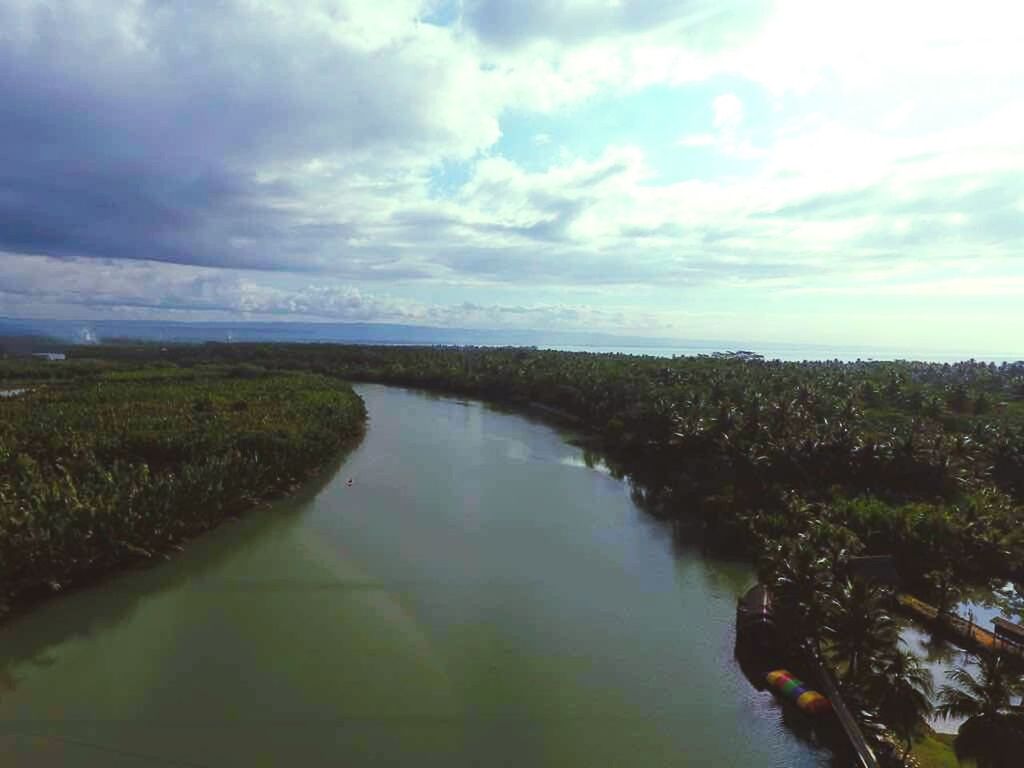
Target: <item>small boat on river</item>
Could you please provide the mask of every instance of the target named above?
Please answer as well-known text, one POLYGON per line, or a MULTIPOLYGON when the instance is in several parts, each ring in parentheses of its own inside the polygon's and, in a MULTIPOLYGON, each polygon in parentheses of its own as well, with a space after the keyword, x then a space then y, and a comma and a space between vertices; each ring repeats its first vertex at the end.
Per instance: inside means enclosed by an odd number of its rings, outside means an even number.
POLYGON ((757 584, 749 589, 738 601, 736 623, 737 643, 759 651, 775 652, 780 650, 781 642, 779 629, 777 624, 773 599, 769 590, 763 584, 757 584))

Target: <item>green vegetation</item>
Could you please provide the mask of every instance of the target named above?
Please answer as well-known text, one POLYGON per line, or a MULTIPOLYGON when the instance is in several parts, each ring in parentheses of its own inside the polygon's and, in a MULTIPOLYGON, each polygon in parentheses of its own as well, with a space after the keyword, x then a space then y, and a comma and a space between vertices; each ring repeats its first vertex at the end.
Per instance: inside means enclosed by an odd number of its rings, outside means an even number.
POLYGON ((887 669, 898 670, 894 664, 905 661, 900 655, 887 653, 895 644, 897 630, 893 619, 886 610, 886 591, 869 582, 847 580, 834 586, 827 623, 824 628, 833 657, 842 663, 846 670, 846 680, 853 681, 863 678, 867 673, 866 666, 876 660, 887 669))
POLYGON ((359 436, 365 416, 361 401, 348 386, 336 380, 307 373, 269 373, 253 366, 176 368, 172 366, 131 367, 106 364, 0 363, 0 379, 28 381, 29 393, 0 400, 0 614, 17 601, 62 588, 126 563, 152 558, 269 495, 284 491, 359 436))
POLYGON ((873 701, 877 701, 879 717, 903 743, 903 760, 911 752, 915 739, 925 736, 925 719, 932 709, 930 698, 933 687, 931 675, 913 654, 903 649, 895 648, 884 654, 873 678, 873 689, 870 693, 873 701))
POLYGON ((960 728, 954 743, 955 754, 960 758, 973 759, 980 768, 1009 768, 1018 764, 1024 751, 1024 706, 1011 704, 1013 698, 1024 692, 1024 682, 1019 669, 1011 665, 1009 660, 996 655, 979 657, 980 672, 976 678, 964 667, 957 667, 946 674, 954 685, 944 685, 940 691, 938 713, 946 717, 967 718, 960 728))
MULTIPOLYGON (((868 733, 894 744, 894 759, 901 762, 915 740, 914 753, 945 760, 949 751, 923 724, 930 709, 927 679, 914 659, 899 648, 887 593, 854 580, 849 559, 862 554, 892 555, 905 584, 941 607, 950 605, 961 584, 1024 576, 1024 363, 998 366, 973 362, 945 365, 906 362, 784 363, 743 355, 673 359, 519 349, 368 347, 325 345, 206 344, 165 348, 141 345, 82 348, 73 353, 102 377, 135 376, 122 367, 174 371, 174 377, 210 366, 247 366, 433 389, 546 410, 570 419, 631 483, 638 502, 648 511, 711 546, 748 557, 792 614, 786 619, 797 639, 815 643, 839 670, 844 692, 868 733)), ((55 367, 49 376, 68 377, 75 366, 55 367)), ((12 381, 32 372, 11 371, 12 381)))
POLYGON ((792 499, 788 508, 793 517, 806 520, 802 533, 769 545, 759 563, 760 578, 778 598, 778 617, 781 624, 791 630, 791 642, 802 645, 808 643, 820 650, 837 672, 844 700, 879 755, 884 756, 883 765, 905 765, 916 740, 927 739, 926 719, 931 713, 931 678, 918 659, 899 645, 898 629, 888 609, 893 602, 888 589, 868 580, 854 578, 849 564, 855 538, 823 519, 811 516, 813 509, 792 499))
POLYGON ((1024 364, 998 366, 971 362, 949 365, 914 363, 782 363, 739 357, 660 358, 518 349, 391 347, 350 347, 331 345, 206 344, 201 346, 80 348, 75 354, 109 361, 165 361, 188 367, 206 363, 253 364, 276 369, 306 370, 346 378, 437 389, 518 404, 538 404, 571 417, 633 482, 638 498, 651 512, 689 526, 714 544, 756 558, 764 553, 764 543, 797 538, 812 519, 820 521, 858 553, 894 554, 902 576, 922 593, 934 594, 935 567, 951 563, 955 582, 1024 575, 1024 364))
POLYGON ((958 768, 972 764, 968 761, 961 763, 957 758, 952 746, 953 736, 946 734, 941 734, 933 732, 927 732, 915 742, 912 754, 920 768, 958 768))

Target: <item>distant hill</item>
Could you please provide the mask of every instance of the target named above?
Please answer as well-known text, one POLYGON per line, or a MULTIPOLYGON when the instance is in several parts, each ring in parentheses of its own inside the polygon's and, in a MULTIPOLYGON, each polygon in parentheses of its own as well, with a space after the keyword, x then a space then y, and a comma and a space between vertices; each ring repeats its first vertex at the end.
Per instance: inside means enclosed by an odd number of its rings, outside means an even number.
MULTIPOLYGON (((0 335, 44 335, 77 344, 130 340, 196 343, 208 341, 269 341, 386 344, 427 344, 501 346, 662 347, 673 344, 672 340, 641 337, 626 337, 607 333, 528 330, 487 330, 367 323, 233 322, 72 321, 62 320, 32 320, 0 318, 0 335)), ((706 347, 709 352, 722 349, 724 344, 712 342, 695 342, 706 347)))
POLYGON ((1021 350, 997 352, 975 349, 932 349, 892 348, 875 344, 847 345, 827 343, 753 342, 749 340, 690 340, 618 335, 604 332, 536 330, 488 330, 372 323, 246 322, 199 322, 34 320, 0 317, 0 337, 23 337, 46 338, 49 346, 36 348, 31 351, 61 351, 61 345, 78 344, 148 342, 192 344, 208 342, 272 342, 394 345, 510 346, 600 352, 615 352, 666 357, 678 355, 723 355, 786 360, 913 360, 937 362, 953 362, 971 359, 996 363, 1022 360, 1021 350))
POLYGON ((20 356, 35 353, 59 353, 64 351, 69 344, 57 338, 41 335, 26 335, 12 334, 8 335, 0 331, 0 356, 20 356))

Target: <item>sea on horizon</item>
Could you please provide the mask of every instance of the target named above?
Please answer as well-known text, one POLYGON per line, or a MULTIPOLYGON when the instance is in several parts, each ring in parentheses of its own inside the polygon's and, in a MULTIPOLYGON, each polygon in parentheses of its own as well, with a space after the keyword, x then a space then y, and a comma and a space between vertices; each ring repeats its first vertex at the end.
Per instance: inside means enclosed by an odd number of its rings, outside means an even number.
POLYGON ((938 363, 954 363, 970 360, 987 363, 1010 363, 1024 360, 1024 354, 982 354, 959 351, 948 351, 878 348, 840 345, 772 344, 749 344, 745 346, 726 346, 702 343, 690 345, 667 346, 621 345, 537 345, 541 348, 568 351, 629 354, 671 358, 678 356, 710 355, 719 352, 747 351, 755 353, 766 359, 790 362, 838 360, 844 362, 865 361, 886 361, 901 360, 938 363))

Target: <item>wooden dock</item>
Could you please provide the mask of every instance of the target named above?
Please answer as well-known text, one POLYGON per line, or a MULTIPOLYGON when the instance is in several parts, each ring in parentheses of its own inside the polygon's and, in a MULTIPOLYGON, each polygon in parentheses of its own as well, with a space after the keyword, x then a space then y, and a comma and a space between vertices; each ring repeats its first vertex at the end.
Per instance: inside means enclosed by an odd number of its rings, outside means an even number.
MULTIPOLYGON (((948 612, 939 612, 937 608, 911 595, 900 593, 896 598, 899 606, 908 613, 935 627, 963 645, 979 652, 1011 655, 1024 659, 1024 642, 1018 642, 1007 628, 998 635, 954 613, 948 612)), ((999 620, 1003 623, 996 622, 996 627, 1018 627, 1004 620, 999 620)))

